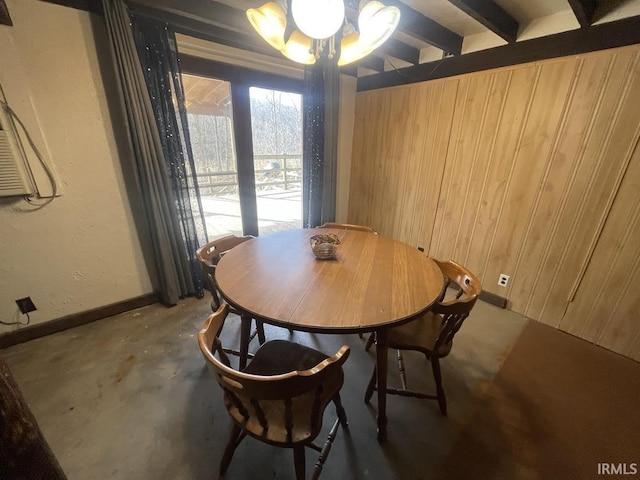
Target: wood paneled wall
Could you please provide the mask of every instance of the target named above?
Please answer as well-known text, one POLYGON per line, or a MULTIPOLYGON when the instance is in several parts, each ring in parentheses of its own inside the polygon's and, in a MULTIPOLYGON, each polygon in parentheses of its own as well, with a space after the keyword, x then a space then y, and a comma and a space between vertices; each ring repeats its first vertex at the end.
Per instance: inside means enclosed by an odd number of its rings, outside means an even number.
POLYGON ((432 257, 457 260, 482 278, 484 290, 506 297, 512 310, 640 360, 640 290, 632 285, 640 279, 640 146, 640 45, 416 84, 359 93, 357 97, 348 222, 371 225, 379 232, 423 248, 432 257), (511 276, 507 288, 496 285, 500 272, 511 276))

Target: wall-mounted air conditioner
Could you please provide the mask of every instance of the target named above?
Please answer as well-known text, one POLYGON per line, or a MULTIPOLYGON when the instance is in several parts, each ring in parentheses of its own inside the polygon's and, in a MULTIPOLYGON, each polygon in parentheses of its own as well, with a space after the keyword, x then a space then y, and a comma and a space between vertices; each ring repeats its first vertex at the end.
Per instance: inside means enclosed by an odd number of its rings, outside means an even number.
POLYGON ((14 125, 12 121, 10 112, 5 104, 0 101, 0 197, 32 195, 35 191, 28 164, 14 125))

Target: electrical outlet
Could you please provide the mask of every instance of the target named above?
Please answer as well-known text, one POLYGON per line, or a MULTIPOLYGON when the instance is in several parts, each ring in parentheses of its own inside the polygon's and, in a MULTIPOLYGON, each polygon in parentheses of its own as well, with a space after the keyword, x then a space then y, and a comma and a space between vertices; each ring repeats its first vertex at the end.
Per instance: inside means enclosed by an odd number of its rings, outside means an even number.
POLYGON ((29 296, 24 298, 16 300, 16 304, 17 304, 22 314, 26 314, 33 311, 37 310, 37 309, 29 296))
POLYGON ((506 287, 510 278, 510 276, 505 274, 500 274, 498 282, 498 285, 501 286, 506 287))

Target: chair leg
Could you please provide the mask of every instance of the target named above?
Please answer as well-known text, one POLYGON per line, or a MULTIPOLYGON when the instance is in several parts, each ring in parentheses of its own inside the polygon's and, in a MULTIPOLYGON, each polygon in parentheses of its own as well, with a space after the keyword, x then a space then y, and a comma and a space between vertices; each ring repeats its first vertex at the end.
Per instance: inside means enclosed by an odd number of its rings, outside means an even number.
POLYGON ((373 372, 366 390, 364 401, 365 401, 365 404, 369 404, 371 398, 375 389, 376 383, 377 372, 376 367, 374 367, 373 372))
POLYGON ((369 350, 375 341, 375 333, 371 333, 369 336, 365 345, 365 351, 369 351, 369 350))
POLYGON ((437 395, 438 403, 442 414, 446 416, 447 414, 446 399, 444 390, 442 384, 441 372, 440 368, 439 359, 434 356, 431 358, 431 362, 435 383, 436 383, 437 395))
POLYGON ((241 325, 240 348, 239 365, 239 369, 242 370, 246 367, 247 363, 249 344, 250 340, 251 328, 251 317, 245 314, 241 314, 241 325))
POLYGON ((397 355, 399 370, 400 377, 401 381, 402 389, 405 390, 407 389, 406 375, 405 366, 402 353, 401 350, 397 350, 397 355))
POLYGON ((293 447, 294 459, 295 470, 296 476, 296 480, 305 480, 305 453, 303 445, 298 445, 293 447))
POLYGON ((346 413, 342 405, 341 399, 339 393, 338 393, 333 397, 333 401, 334 403, 336 408, 336 412, 341 425, 345 428, 348 427, 347 416, 346 418, 346 413))
POLYGON ((332 447, 332 444, 336 437, 338 428, 340 424, 340 419, 337 419, 334 423, 317 460, 312 477, 312 480, 316 480, 320 477, 324 464, 327 459, 332 447))
POLYGON ((243 433, 241 428, 234 423, 229 439, 228 443, 223 454, 220 466, 220 475, 223 476, 226 472, 229 466, 236 448, 244 437, 243 433))
POLYGON ((264 344, 266 340, 264 329, 263 322, 256 319, 255 321, 256 325, 257 333, 260 345, 264 344))

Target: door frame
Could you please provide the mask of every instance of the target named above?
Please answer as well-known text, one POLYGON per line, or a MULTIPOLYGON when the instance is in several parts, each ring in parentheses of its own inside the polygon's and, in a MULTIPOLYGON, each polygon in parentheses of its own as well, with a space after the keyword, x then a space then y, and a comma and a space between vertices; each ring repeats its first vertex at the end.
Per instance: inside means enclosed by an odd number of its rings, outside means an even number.
POLYGON ((258 215, 257 211, 253 144, 251 122, 251 111, 249 89, 255 87, 301 94, 304 104, 304 84, 303 79, 298 79, 261 71, 208 59, 186 55, 180 55, 180 64, 182 73, 226 81, 230 83, 233 118, 233 130, 235 151, 237 163, 238 187, 243 230, 243 234, 258 236, 258 215))

